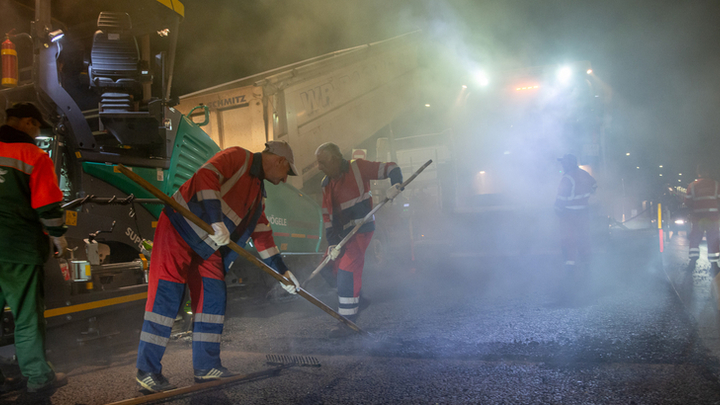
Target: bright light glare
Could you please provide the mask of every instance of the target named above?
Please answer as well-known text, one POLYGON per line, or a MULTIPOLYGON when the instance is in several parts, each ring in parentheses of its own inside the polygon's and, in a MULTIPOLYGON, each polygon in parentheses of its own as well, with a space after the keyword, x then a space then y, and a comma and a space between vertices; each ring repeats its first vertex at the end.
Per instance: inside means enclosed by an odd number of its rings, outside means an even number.
POLYGON ((479 174, 485 174, 485 171, 480 171, 479 174))
POLYGON ((467 89, 467 85, 462 85, 463 90, 464 89, 467 89))
POLYGON ((630 155, 629 151, 627 154, 626 152, 626 156, 630 156, 630 155))
POLYGON ((663 168, 663 165, 659 165, 659 168, 663 168))
POLYGON ((686 222, 682 219, 678 219, 674 221, 676 225, 682 225, 686 222))
POLYGON ((477 71, 475 74, 475 79, 477 83, 481 86, 487 86, 489 83, 489 79, 485 72, 481 71, 477 71))
POLYGON ((558 79, 562 82, 568 82, 569 80, 572 76, 572 70, 568 67, 562 67, 558 72, 558 79))
POLYGON ((659 176, 664 176, 661 174, 659 174, 659 176))
POLYGON ((585 72, 588 74, 592 74, 593 72, 593 70, 591 69, 589 69, 585 72))
POLYGON ((425 107, 430 107, 430 104, 425 104, 425 107))
POLYGON ((682 173, 679 173, 680 176, 682 176, 682 173))
POLYGON ((641 169, 638 167, 636 167, 636 169, 641 169))

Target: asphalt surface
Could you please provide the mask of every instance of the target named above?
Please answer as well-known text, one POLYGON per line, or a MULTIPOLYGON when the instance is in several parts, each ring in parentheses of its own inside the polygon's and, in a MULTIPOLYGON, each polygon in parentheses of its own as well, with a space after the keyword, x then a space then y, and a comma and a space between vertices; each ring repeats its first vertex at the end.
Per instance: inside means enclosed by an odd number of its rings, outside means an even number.
MULTIPOLYGON (((443 404, 471 403, 496 404, 720 404, 719 365, 716 346, 718 331, 709 290, 709 277, 703 278, 702 261, 689 286, 681 283, 687 250, 680 235, 670 240, 663 258, 659 256, 654 232, 633 231, 611 238, 611 243, 596 251, 593 265, 572 277, 563 272, 558 252, 531 252, 524 256, 465 252, 446 260, 424 260, 414 263, 382 263, 365 268, 363 295, 371 301, 356 323, 371 335, 330 339, 327 332, 337 322, 303 300, 267 301, 235 292, 229 306, 222 346, 223 365, 241 374, 274 370, 266 375, 166 401, 175 404, 443 404), (288 355, 318 363, 320 367, 268 366, 266 355, 288 355)), ((56 368, 69 374, 69 385, 60 388, 45 404, 102 404, 140 396, 134 383, 136 346, 106 342, 77 351, 68 351, 56 368)), ((177 386, 192 385, 191 347, 187 337, 170 342, 163 362, 165 375, 177 386)), ((319 280, 308 288, 332 307, 334 296, 319 280)), ((30 403, 26 394, 0 396, 0 403, 30 403)))

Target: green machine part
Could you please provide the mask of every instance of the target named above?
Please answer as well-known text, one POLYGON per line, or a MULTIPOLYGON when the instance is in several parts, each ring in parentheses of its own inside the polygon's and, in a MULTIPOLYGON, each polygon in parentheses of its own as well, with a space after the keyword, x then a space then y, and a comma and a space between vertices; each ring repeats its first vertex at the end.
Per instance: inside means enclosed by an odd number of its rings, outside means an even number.
POLYGON ((319 252, 321 242, 323 221, 321 208, 315 201, 304 194, 291 185, 282 183, 276 186, 265 181, 265 187, 267 195, 265 213, 271 225, 275 242, 282 253, 319 252))
MULTIPOLYGON (((322 233, 322 216, 320 207, 316 202, 289 184, 272 185, 266 181, 267 200, 265 212, 271 224, 276 245, 284 253, 300 253, 319 252, 322 233)), ((200 127, 184 115, 177 130, 169 171, 158 168, 130 167, 133 171, 170 196, 220 149, 200 127)), ((115 165, 92 162, 83 162, 83 169, 86 173, 113 185, 126 194, 133 194, 138 198, 154 198, 151 194, 118 171, 115 165)), ((164 206, 157 204, 144 204, 145 208, 158 219, 164 206)), ((251 241, 246 248, 251 251, 255 251, 251 241)))
MULTIPOLYGON (((205 132, 184 115, 177 130, 169 171, 158 168, 130 167, 132 171, 148 181, 166 194, 171 195, 186 181, 194 174, 196 170, 216 153, 221 150, 205 132)), ((118 171, 115 165, 91 162, 83 162, 83 169, 86 173, 113 185, 126 194, 133 194, 138 198, 154 198, 151 194, 118 171)), ((158 219, 164 206, 157 204, 144 204, 145 208, 158 219)))

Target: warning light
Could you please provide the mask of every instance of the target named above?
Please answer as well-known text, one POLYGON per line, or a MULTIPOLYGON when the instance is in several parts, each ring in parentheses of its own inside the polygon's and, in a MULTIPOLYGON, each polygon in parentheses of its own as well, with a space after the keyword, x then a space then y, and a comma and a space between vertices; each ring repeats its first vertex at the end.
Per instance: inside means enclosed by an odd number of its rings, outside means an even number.
POLYGON ((531 86, 516 87, 516 91, 527 90, 539 89, 540 86, 538 85, 529 85, 531 86))

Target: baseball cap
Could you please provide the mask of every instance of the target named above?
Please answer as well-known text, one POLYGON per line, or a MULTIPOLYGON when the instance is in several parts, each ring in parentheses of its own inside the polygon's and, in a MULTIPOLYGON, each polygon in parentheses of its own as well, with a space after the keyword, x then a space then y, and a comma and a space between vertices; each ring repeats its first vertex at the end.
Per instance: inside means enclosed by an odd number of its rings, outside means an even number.
POLYGON ((561 162, 566 163, 577 165, 577 158, 575 155, 569 154, 565 154, 563 157, 556 159, 561 162))
POLYGON ((30 117, 35 119, 40 122, 42 128, 51 128, 51 125, 46 122, 43 117, 41 112, 34 104, 30 103, 17 103, 12 106, 6 110, 6 117, 12 117, 23 118, 30 117))
POLYGON ((297 176, 298 172, 294 164, 294 157, 293 152, 288 143, 284 141, 270 141, 265 144, 266 148, 265 151, 279 156, 285 157, 288 162, 290 166, 291 173, 288 173, 293 176, 297 176))

